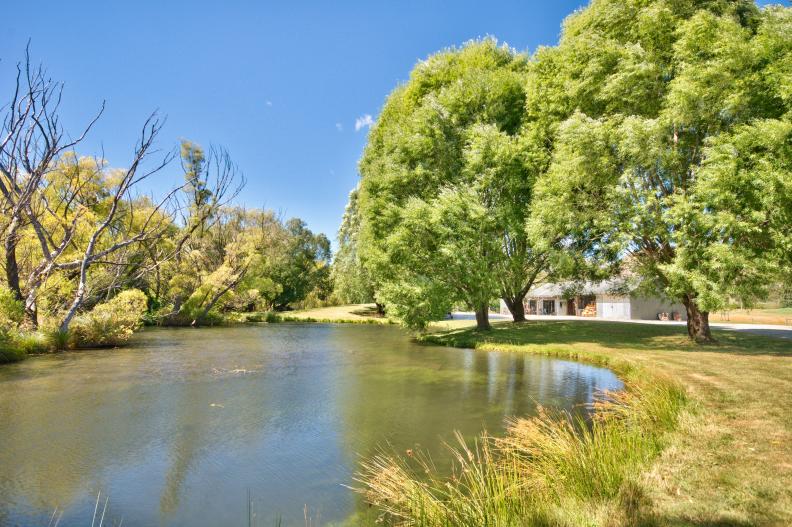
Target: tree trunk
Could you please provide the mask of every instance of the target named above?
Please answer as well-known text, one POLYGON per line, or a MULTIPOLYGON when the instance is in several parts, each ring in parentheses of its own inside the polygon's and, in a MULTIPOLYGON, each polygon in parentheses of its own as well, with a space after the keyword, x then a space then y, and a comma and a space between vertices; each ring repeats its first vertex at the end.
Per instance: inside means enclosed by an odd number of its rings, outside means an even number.
POLYGON ((513 318, 513 322, 525 322, 526 320, 525 316, 524 295, 522 297, 513 299, 506 297, 503 298, 504 302, 509 310, 513 318))
POLYGON ((687 329, 689 337, 698 343, 710 343, 715 342, 710 330, 709 319, 709 312, 700 310, 693 295, 686 294, 683 298, 683 303, 686 307, 687 323, 687 329))
POLYGON ((25 303, 25 321, 33 330, 38 329, 37 307, 36 300, 36 288, 31 288, 28 293, 25 303))
POLYGON ((70 324, 80 307, 81 307, 84 300, 86 287, 85 278, 85 274, 82 272, 74 299, 64 318, 59 326, 59 332, 66 334, 69 330, 70 324))
POLYGON ((489 311, 489 307, 487 303, 482 303, 476 310, 475 314, 476 314, 477 329, 484 331, 492 329, 488 317, 489 311))
POLYGON ((7 230, 4 246, 5 254, 5 258, 6 280, 9 290, 13 293, 15 300, 23 301, 24 297, 21 291, 19 277, 19 273, 16 255, 16 250, 19 239, 18 233, 19 221, 17 217, 14 217, 7 230))

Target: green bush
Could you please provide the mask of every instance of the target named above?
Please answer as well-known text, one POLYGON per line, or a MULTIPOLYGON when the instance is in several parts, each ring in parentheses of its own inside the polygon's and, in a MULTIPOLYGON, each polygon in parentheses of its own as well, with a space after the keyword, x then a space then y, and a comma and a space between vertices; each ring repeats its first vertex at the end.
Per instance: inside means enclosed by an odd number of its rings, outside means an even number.
POLYGON ((130 289, 122 292, 108 302, 97 305, 89 312, 75 318, 71 328, 72 342, 78 347, 96 347, 113 346, 125 343, 142 324, 143 318, 147 310, 147 299, 144 293, 136 289, 130 289))
POLYGON ((9 331, 17 328, 22 323, 24 316, 24 306, 22 302, 16 299, 11 291, 6 287, 0 285, 0 331, 9 331))
POLYGON ((73 332, 69 330, 64 331, 56 326, 54 327, 46 327, 41 330, 43 341, 48 350, 57 351, 65 350, 74 346, 73 332))
POLYGON ((12 334, 12 340, 16 348, 25 355, 30 354, 43 353, 48 351, 53 348, 49 343, 45 334, 35 331, 37 332, 17 332, 12 334))
POLYGON ((0 364, 19 361, 25 358, 26 354, 23 350, 19 348, 16 342, 6 334, 0 334, 0 364))
POLYGON ((52 349, 43 333, 14 330, 2 330, 0 333, 0 363, 15 362, 23 359, 30 354, 43 353, 52 349))

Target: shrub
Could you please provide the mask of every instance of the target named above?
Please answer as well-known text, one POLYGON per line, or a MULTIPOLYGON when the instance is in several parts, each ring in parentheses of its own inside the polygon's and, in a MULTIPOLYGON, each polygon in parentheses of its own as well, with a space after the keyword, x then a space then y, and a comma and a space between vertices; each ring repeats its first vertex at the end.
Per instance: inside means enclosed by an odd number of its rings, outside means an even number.
POLYGON ((19 348, 16 342, 6 334, 0 333, 0 364, 19 361, 25 358, 26 354, 23 350, 19 348))
POLYGON ((41 332, 18 332, 11 334, 13 335, 12 339, 17 349, 25 355, 30 354, 43 353, 48 351, 53 348, 48 341, 47 336, 41 332))
POLYGON ((16 330, 0 330, 0 363, 13 362, 24 359, 28 354, 43 353, 51 349, 44 334, 40 332, 32 332, 16 330))
POLYGON ((58 327, 46 327, 42 329, 42 339, 47 349, 54 351, 61 351, 73 347, 75 342, 73 332, 69 330, 63 331, 58 327))
POLYGON ((96 347, 113 346, 122 344, 128 340, 136 329, 142 325, 143 317, 147 310, 147 299, 144 293, 136 289, 124 291, 109 301, 95 306, 91 311, 76 318, 72 324, 72 340, 77 347, 96 347))
POLYGON ((11 291, 6 287, 0 285, 0 331, 8 331, 17 328, 23 320, 24 316, 24 306, 22 302, 16 299, 11 291))

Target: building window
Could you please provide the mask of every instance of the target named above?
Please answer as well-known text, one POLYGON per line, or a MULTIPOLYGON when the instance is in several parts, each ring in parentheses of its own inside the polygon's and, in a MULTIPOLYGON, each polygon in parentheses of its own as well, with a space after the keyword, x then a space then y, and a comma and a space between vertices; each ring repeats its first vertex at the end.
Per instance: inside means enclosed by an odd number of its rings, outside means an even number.
POLYGON ((528 313, 526 314, 532 315, 536 315, 537 313, 537 301, 535 300, 529 300, 528 305, 528 313))

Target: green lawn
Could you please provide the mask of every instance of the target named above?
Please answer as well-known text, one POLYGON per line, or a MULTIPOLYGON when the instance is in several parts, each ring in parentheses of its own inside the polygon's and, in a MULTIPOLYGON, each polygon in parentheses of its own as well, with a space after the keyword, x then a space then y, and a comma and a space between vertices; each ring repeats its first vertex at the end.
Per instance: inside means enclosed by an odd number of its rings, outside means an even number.
POLYGON ((553 355, 604 364, 627 363, 652 374, 671 377, 683 386, 691 402, 683 410, 677 427, 663 451, 641 475, 644 488, 648 489, 654 523, 661 525, 721 526, 734 525, 792 525, 792 342, 731 332, 714 332, 719 344, 704 347, 689 343, 684 334, 684 328, 620 323, 576 321, 543 321, 518 324, 498 324, 491 332, 480 333, 468 328, 425 335, 422 340, 438 344, 476 348, 484 351, 493 349, 553 355))
POLYGON ((378 314, 374 304, 351 304, 353 305, 331 306, 327 307, 302 310, 290 311, 279 313, 280 318, 287 321, 301 321, 343 323, 391 323, 388 319, 378 314))

